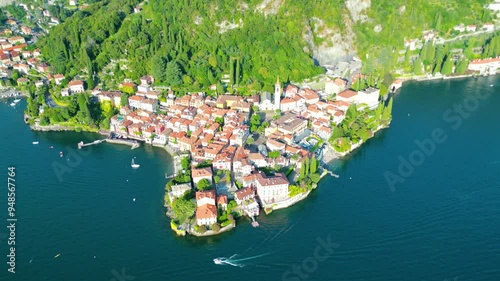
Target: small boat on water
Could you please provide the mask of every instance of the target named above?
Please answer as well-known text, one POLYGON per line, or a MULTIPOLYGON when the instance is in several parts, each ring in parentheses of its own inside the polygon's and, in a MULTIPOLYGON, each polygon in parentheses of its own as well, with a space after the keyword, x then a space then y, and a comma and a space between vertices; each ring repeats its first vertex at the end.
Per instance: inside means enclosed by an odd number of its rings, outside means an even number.
POLYGON ((15 99, 13 102, 17 104, 20 100, 21 102, 21 99, 15 99))
POLYGON ((32 142, 33 145, 36 145, 40 143, 37 141, 32 142))
POLYGON ((61 254, 60 253, 56 255, 55 254, 54 258, 58 258, 61 254))
POLYGON ((10 106, 12 106, 12 107, 16 105, 16 103, 11 103, 10 106))
POLYGON ((54 147, 53 146, 49 146, 49 148, 53 149, 54 147))
POLYGON ((140 165, 135 163, 134 160, 134 158, 132 158, 131 165, 132 168, 136 169, 140 167, 140 165))
POLYGON ((60 157, 63 157, 64 156, 62 151, 60 151, 60 157))

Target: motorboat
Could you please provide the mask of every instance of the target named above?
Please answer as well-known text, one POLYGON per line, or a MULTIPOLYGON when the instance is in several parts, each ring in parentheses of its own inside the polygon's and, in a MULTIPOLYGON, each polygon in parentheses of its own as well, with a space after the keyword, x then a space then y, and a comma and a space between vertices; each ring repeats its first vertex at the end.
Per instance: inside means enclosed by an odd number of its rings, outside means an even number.
POLYGON ((36 145, 40 143, 37 141, 32 142, 33 145, 36 145))
POLYGON ((227 259, 222 257, 223 258, 214 258, 213 260, 215 264, 220 264, 218 265, 222 264, 227 261, 227 259))
POLYGON ((140 167, 140 165, 135 163, 134 160, 134 158, 132 158, 131 165, 132 168, 136 169, 140 167))

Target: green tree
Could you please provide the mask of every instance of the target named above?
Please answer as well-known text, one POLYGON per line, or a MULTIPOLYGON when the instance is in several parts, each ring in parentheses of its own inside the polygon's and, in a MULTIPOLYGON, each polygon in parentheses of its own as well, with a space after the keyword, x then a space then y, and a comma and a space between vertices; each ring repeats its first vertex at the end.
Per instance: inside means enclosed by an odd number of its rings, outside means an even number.
POLYGON ((205 225, 202 225, 198 226, 198 232, 202 234, 206 232, 207 230, 206 226, 205 225))
POLYGON ((272 151, 268 153, 268 156, 273 159, 274 159, 278 158, 281 154, 280 151, 272 151))
POLYGON ((442 25, 442 17, 440 12, 439 14, 437 14, 434 26, 434 29, 438 31, 441 31, 442 25))
POLYGON ((126 93, 122 93, 120 99, 120 106, 127 106, 128 104, 128 97, 129 97, 126 93))
POLYGON ((216 86, 216 90, 217 94, 221 95, 224 94, 224 88, 223 86, 219 81, 216 86))
POLYGON ((248 137, 246 142, 248 145, 252 145, 255 141, 253 137, 251 136, 249 137, 248 137))
POLYGON ((197 189, 201 191, 205 190, 209 190, 212 189, 212 185, 208 179, 201 179, 197 184, 197 189))
POLYGON ((187 171, 188 169, 189 171, 190 163, 191 162, 189 158, 189 157, 183 157, 181 160, 181 165, 182 169, 187 171))
POLYGON ((175 86, 181 85, 182 81, 181 79, 182 73, 176 61, 171 61, 166 64, 165 78, 165 82, 170 85, 175 86))
POLYGON ((453 66, 454 64, 451 55, 448 55, 447 58, 444 63, 442 67, 441 73, 444 75, 450 75, 453 71, 453 66))
POLYGON ((464 58, 465 59, 460 60, 456 68, 456 73, 460 74, 464 74, 467 70, 469 62, 468 61, 468 60, 464 58))
POLYGON ((420 58, 421 57, 417 58, 414 62, 413 72, 417 75, 421 75, 423 72, 422 66, 422 62, 420 58))
POLYGON ((313 174, 317 172, 317 167, 318 163, 316 158, 314 155, 311 159, 310 168, 310 173, 313 174))
POLYGON ((196 208, 196 204, 193 200, 189 200, 182 198, 178 198, 173 201, 172 205, 172 209, 175 215, 176 219, 179 223, 182 223, 189 218, 190 218, 195 214, 196 208))
POLYGON ((382 115, 382 120, 390 120, 392 117, 392 110, 393 100, 392 96, 389 100, 388 104, 384 109, 382 115))
POLYGON ((219 232, 221 227, 220 226, 218 223, 213 224, 211 225, 211 229, 215 232, 219 232))
POLYGON ((217 185, 220 181, 222 179, 217 175, 215 176, 214 177, 214 181, 217 185))
POLYGON ((151 72, 156 81, 162 82, 166 80, 166 71, 167 65, 165 60, 162 56, 156 55, 152 57, 152 72, 151 72))
POLYGON ((259 114, 254 114, 251 116, 250 123, 250 132, 252 132, 252 133, 257 130, 258 126, 260 126, 261 122, 261 118, 259 114))
POLYGON ((224 123, 224 118, 222 117, 216 117, 215 120, 215 122, 220 124, 222 126, 224 123))
POLYGON ((303 165, 304 163, 305 174, 306 176, 309 175, 310 167, 309 169, 310 160, 308 156, 306 156, 304 160, 304 161, 303 165))

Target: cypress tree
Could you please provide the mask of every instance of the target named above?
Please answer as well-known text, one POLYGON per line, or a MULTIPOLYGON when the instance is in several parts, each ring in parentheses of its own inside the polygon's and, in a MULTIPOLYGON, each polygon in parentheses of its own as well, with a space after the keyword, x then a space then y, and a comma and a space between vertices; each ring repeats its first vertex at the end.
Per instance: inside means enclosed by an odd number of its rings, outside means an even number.
POLYGON ((308 175, 309 175, 309 167, 310 161, 308 160, 310 160, 308 156, 307 155, 304 162, 305 174, 308 175))
POLYGON ((317 160, 314 155, 311 160, 310 167, 310 173, 312 174, 316 173, 317 169, 317 160))
POLYGON ((444 75, 450 75, 453 71, 453 65, 454 65, 453 61, 450 54, 449 56, 448 54, 447 58, 442 67, 441 73, 444 75))
POLYGON ((387 106, 383 109, 382 119, 386 121, 392 119, 392 112, 393 98, 391 97, 389 101, 387 106))
POLYGON ((414 62, 413 72, 418 75, 422 74, 422 62, 420 58, 421 57, 417 58, 414 62))
POLYGON ((240 58, 238 58, 240 57, 236 58, 236 72, 235 76, 236 84, 239 85, 240 81, 240 58))

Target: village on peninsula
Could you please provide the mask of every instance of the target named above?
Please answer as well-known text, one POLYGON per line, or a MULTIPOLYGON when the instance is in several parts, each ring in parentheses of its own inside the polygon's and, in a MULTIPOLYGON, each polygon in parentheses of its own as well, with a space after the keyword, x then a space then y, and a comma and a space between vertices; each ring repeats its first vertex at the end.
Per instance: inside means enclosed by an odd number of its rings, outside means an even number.
MULTIPOLYGON (((352 151, 374 136, 377 131, 388 127, 391 121, 392 101, 391 94, 402 86, 403 80, 394 78, 391 85, 383 85, 382 78, 360 74, 336 75, 322 75, 321 87, 312 87, 304 83, 282 83, 277 76, 273 92, 262 91, 249 93, 226 91, 234 73, 224 75, 219 82, 200 92, 178 93, 168 86, 158 85, 152 75, 146 75, 135 81, 127 79, 118 83, 114 90, 102 89, 99 84, 91 87, 83 76, 57 73, 27 38, 37 37, 39 29, 33 29, 11 18, 5 22, 9 27, 0 31, 0 74, 3 86, 30 93, 27 112, 37 113, 25 115, 26 122, 35 130, 82 130, 83 124, 78 124, 76 129, 68 123, 54 124, 41 114, 46 110, 65 106, 65 99, 74 96, 86 96, 87 102, 100 104, 102 108, 113 108, 109 112, 117 113, 109 117, 109 129, 98 130, 116 143, 132 144, 136 148, 141 142, 163 148, 173 157, 173 171, 166 174, 165 197, 166 214, 171 220, 171 228, 179 235, 209 236, 225 232, 235 227, 238 219, 246 217, 254 226, 258 226, 257 218, 262 210, 266 213, 291 206, 307 197, 324 175, 336 176, 325 164, 352 151), (32 94, 44 88, 43 95, 32 94)), ((468 62, 468 73, 495 74, 500 66, 500 58, 489 58, 468 62)), ((422 39, 405 40, 405 48, 410 51, 419 49, 434 39, 427 31, 422 39)), ((60 23, 46 11, 42 14, 52 26, 60 23)), ((475 32, 477 28, 458 26, 457 32, 475 32)), ((483 28, 487 33, 496 31, 490 24, 483 28)), ((32 10, 23 5, 28 13, 32 10)))
MULTIPOLYGON (((370 88, 360 91, 345 89, 347 82, 339 78, 329 81, 321 93, 308 88, 302 88, 289 84, 284 89, 277 79, 274 94, 265 93, 246 96, 225 94, 214 97, 199 92, 177 97, 170 91, 164 101, 158 102, 158 92, 151 90, 152 76, 141 77, 141 85, 125 82, 122 86, 137 89, 134 95, 129 96, 128 105, 120 108, 120 113, 110 119, 110 131, 122 137, 141 140, 153 145, 165 147, 174 156, 175 169, 173 177, 166 185, 165 205, 168 209, 167 215, 172 218, 171 227, 181 235, 188 233, 199 236, 213 235, 235 227, 235 218, 245 215, 253 219, 253 225, 259 225, 254 219, 262 208, 267 213, 277 209, 285 208, 305 198, 328 171, 321 167, 321 163, 332 159, 338 153, 327 143, 332 134, 332 127, 343 122, 351 104, 354 111, 379 111, 381 116, 385 107, 381 103, 378 89, 370 88), (325 101, 322 97, 328 96, 337 93, 336 100, 325 101), (158 114, 163 110, 167 114, 158 114)), ((121 92, 97 92, 99 102, 119 103, 121 92)), ((377 128, 366 137, 371 137, 376 130, 388 125, 389 117, 386 124, 378 123, 377 128)))

